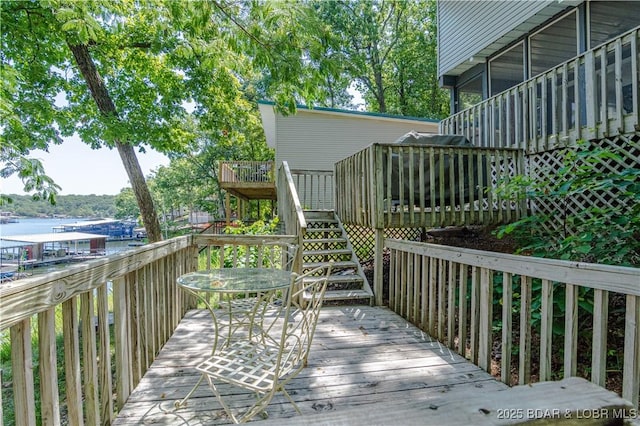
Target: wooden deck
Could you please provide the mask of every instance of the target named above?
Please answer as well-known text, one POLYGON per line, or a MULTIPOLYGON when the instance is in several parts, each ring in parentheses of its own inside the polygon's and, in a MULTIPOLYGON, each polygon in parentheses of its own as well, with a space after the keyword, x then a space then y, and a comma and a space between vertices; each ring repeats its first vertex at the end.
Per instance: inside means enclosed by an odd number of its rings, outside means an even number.
MULTIPOLYGON (((363 306, 323 307, 308 366, 287 388, 305 415, 326 411, 337 411, 367 404, 391 404, 419 400, 439 405, 449 398, 459 399, 482 395, 487 392, 508 387, 430 337, 386 308, 363 306)), ((194 368, 208 353, 213 332, 209 314, 205 311, 189 311, 133 393, 113 424, 171 424, 206 425, 225 424, 229 422, 210 389, 202 384, 185 408, 178 410, 173 409, 174 401, 185 396, 198 379, 194 368)), ((294 408, 279 394, 273 401, 268 412, 270 420, 296 416, 294 408)), ((250 394, 239 396, 233 403, 241 407, 250 394)))
MULTIPOLYGON (((565 422, 590 420, 589 424, 606 424, 610 420, 631 420, 631 424, 638 424, 638 412, 617 395, 583 379, 571 378, 558 382, 546 382, 510 388, 430 337, 387 308, 362 306, 323 307, 308 367, 286 387, 304 414, 300 417, 282 395, 277 395, 270 406, 267 420, 254 420, 266 424, 350 425, 441 424, 453 425, 474 424, 510 424, 530 420, 565 422)), ((185 408, 175 410, 174 401, 185 396, 199 378, 193 369, 209 352, 213 330, 208 312, 200 310, 189 311, 131 396, 112 425, 149 424, 180 425, 214 425, 231 423, 209 389, 202 383, 185 408)), ((234 407, 244 407, 253 395, 239 393, 232 399, 226 399, 234 407)))

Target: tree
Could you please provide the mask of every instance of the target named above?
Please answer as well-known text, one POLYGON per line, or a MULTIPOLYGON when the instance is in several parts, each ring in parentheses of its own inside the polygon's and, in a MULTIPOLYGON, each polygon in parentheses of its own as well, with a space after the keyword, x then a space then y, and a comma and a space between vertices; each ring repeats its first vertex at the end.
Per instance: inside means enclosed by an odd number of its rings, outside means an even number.
MULTIPOLYGON (((84 142, 95 148, 117 148, 135 194, 150 241, 162 239, 155 207, 134 152, 152 147, 162 152, 182 153, 196 136, 193 128, 219 135, 229 132, 246 112, 245 104, 236 102, 244 86, 264 74, 265 93, 276 101, 282 111, 293 112, 299 99, 311 104, 320 92, 317 82, 323 80, 326 71, 313 67, 307 58, 318 58, 321 45, 315 18, 308 9, 295 4, 268 2, 222 4, 215 1, 189 2, 164 0, 148 1, 90 1, 2 1, 2 72, 16 77, 2 90, 12 92, 11 100, 3 105, 1 128, 3 141, 2 160, 62 142, 62 138, 77 133, 84 142), (5 155, 5 140, 13 143, 5 155), (191 115, 186 108, 189 103, 194 107, 191 115)), ((6 169, 7 175, 19 168, 6 169)))
POLYGON ((134 194, 132 188, 123 188, 120 192, 115 198, 115 207, 116 209, 115 218, 120 219, 138 218, 140 215, 140 211, 134 194))
POLYGON ((436 31, 436 4, 434 0, 407 1, 371 0, 345 0, 333 1, 311 0, 322 20, 333 29, 333 38, 328 44, 330 53, 339 58, 349 79, 355 81, 367 104, 367 110, 388 113, 428 117, 446 117, 448 106, 448 98, 446 92, 439 88, 437 80, 436 31))

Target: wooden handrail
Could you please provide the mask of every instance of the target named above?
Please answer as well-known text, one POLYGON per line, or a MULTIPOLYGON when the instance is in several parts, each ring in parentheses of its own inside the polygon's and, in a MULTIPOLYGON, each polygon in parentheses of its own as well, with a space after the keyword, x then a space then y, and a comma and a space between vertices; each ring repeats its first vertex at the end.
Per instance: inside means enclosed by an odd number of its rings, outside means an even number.
POLYGON ((581 139, 610 138, 621 134, 634 132, 639 123, 640 105, 640 91, 637 78, 638 62, 638 46, 640 39, 640 26, 528 80, 441 121, 439 133, 465 135, 475 146, 490 147, 515 147, 534 153, 571 145, 581 139))
POLYGON ((221 161, 219 164, 219 173, 218 178, 220 183, 272 183, 275 181, 274 166, 274 161, 221 161))
POLYGON ((626 297, 622 396, 638 407, 640 378, 640 269, 520 256, 399 240, 385 239, 385 246, 391 251, 389 277, 389 306, 397 313, 420 326, 431 335, 489 372, 491 365, 491 354, 495 341, 499 342, 502 350, 501 380, 511 385, 511 372, 515 369, 520 384, 531 383, 531 364, 532 296, 537 295, 541 301, 540 312, 540 336, 539 353, 534 355, 539 361, 539 381, 549 380, 560 372, 551 370, 552 347, 554 308, 559 290, 564 290, 565 321, 563 338, 564 360, 564 377, 575 376, 577 368, 578 296, 580 289, 591 289, 594 293, 591 363, 591 381, 601 386, 605 385, 607 346, 609 294, 617 293, 626 297), (502 310, 501 314, 502 332, 499 337, 493 334, 493 319, 494 294, 497 287, 501 289, 502 310), (513 327, 512 319, 514 309, 519 310, 519 355, 514 367, 511 360, 513 327), (514 293, 514 286, 520 286, 518 299, 514 293))
MULTIPOLYGON (((307 225, 303 210, 301 205, 293 178, 287 162, 284 160, 279 170, 277 190, 278 190, 278 214, 281 219, 287 234, 297 235, 299 239, 298 243, 301 248, 303 245, 303 240, 306 233, 307 225)), ((298 268, 302 268, 302 250, 298 250, 298 260, 296 264, 298 268)))

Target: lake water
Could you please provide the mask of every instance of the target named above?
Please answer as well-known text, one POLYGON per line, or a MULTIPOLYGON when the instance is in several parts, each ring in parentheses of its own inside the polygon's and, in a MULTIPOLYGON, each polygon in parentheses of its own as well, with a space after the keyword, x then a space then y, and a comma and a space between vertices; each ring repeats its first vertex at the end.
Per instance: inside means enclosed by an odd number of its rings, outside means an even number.
POLYGON ((0 237, 4 236, 27 235, 46 233, 52 233, 54 226, 71 223, 73 223, 82 219, 68 218, 62 219, 40 218, 21 218, 18 223, 0 224, 0 237))

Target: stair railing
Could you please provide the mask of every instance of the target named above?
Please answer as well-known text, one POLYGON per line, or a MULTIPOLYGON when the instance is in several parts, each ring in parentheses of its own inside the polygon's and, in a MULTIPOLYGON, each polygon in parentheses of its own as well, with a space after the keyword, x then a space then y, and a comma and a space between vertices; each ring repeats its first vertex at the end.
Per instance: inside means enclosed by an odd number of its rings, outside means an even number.
MULTIPOLYGON (((303 247, 303 239, 306 232, 307 224, 294 182, 291 171, 287 162, 284 161, 279 169, 277 186, 278 210, 279 217, 284 226, 285 233, 289 235, 297 235, 299 247, 303 247)), ((294 265, 293 270, 301 273, 302 265, 302 250, 298 250, 297 255, 297 260, 294 265)))
POLYGON ((304 209, 311 210, 330 210, 334 209, 334 179, 332 170, 314 170, 292 169, 291 173, 299 198, 304 209))

